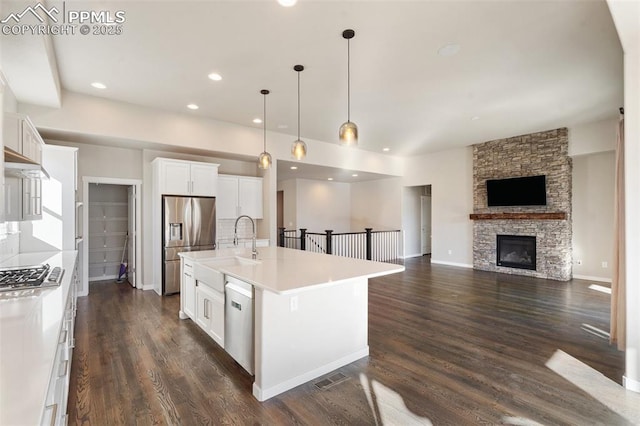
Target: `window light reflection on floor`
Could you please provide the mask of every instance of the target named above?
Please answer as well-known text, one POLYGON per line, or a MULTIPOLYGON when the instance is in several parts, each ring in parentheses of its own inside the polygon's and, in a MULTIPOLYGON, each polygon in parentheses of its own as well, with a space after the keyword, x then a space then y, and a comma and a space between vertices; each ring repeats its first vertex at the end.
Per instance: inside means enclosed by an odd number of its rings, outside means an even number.
POLYGON ((375 419, 375 425, 432 425, 432 422, 428 419, 413 413, 405 404, 401 395, 384 385, 375 380, 370 380, 365 374, 360 374, 360 381, 375 419))
POLYGON ((556 350, 546 363, 546 367, 553 371, 586 393, 590 395, 596 400, 609 409, 633 424, 640 424, 640 394, 625 389, 596 370, 583 363, 570 355, 560 350, 556 350))
POLYGON ((595 284, 593 284, 588 287, 589 289, 597 291, 608 294, 611 294, 611 288, 595 284))

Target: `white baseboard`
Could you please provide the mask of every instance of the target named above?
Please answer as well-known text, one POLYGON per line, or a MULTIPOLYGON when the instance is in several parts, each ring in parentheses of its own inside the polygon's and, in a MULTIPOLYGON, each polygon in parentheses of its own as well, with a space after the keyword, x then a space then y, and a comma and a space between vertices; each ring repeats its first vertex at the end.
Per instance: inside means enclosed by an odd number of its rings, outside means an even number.
POLYGON ((453 266, 467 268, 473 268, 473 264, 468 264, 462 263, 452 262, 437 260, 432 258, 431 261, 432 264, 437 264, 449 266, 453 266))
POLYGON ((640 381, 634 380, 627 377, 628 376, 623 376, 623 386, 627 389, 636 392, 640 393, 640 381))
POLYGON ((403 256, 400 258, 405 259, 418 257, 422 257, 424 255, 423 254, 418 254, 420 253, 416 254, 412 254, 403 256))
POLYGON ((573 278, 576 279, 586 280, 591 281, 602 282, 611 283, 612 279, 611 278, 601 277, 592 276, 580 275, 573 274, 573 278))
POLYGON ((276 385, 263 390, 254 381, 253 388, 253 394, 256 399, 261 402, 280 394, 295 387, 308 382, 323 375, 343 366, 369 355, 369 346, 339 359, 324 365, 305 373, 287 380, 276 385))

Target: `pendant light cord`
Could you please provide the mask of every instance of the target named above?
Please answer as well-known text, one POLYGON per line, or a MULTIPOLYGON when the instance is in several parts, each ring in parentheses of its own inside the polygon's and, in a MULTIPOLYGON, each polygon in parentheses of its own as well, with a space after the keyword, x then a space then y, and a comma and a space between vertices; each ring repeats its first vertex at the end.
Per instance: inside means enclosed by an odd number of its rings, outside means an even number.
POLYGON ((298 115, 297 119, 298 123, 298 140, 300 140, 300 94, 300 71, 298 71, 298 88, 297 86, 298 94, 297 98, 298 108, 298 115))
POLYGON ((264 147, 263 151, 266 152, 266 94, 264 94, 263 97, 263 125, 264 123, 263 130, 263 147, 264 147))
POLYGON ((347 39, 348 47, 348 122, 350 122, 350 39, 347 39))

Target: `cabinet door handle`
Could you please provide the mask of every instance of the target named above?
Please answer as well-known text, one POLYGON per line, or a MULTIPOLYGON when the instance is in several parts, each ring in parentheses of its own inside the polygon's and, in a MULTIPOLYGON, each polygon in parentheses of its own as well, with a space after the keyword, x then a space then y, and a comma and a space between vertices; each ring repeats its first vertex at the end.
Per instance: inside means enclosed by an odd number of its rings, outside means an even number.
POLYGON ((209 319, 208 308, 208 304, 209 300, 207 299, 204 300, 205 310, 205 318, 208 319, 209 319))
POLYGON ((56 422, 57 412, 58 404, 56 403, 52 404, 52 405, 45 407, 45 410, 49 410, 51 412, 50 423, 51 426, 55 426, 56 422))
POLYGON ((67 375, 68 368, 69 362, 68 360, 64 360, 60 365, 58 377, 63 377, 67 375), (62 368, 63 367, 65 368, 62 368))
POLYGON ((68 330, 65 329, 61 335, 61 339, 60 337, 59 342, 60 344, 65 342, 67 340, 68 334, 68 330))
POLYGON ((190 274, 185 272, 184 275, 185 275, 191 278, 193 276, 191 275, 190 274))

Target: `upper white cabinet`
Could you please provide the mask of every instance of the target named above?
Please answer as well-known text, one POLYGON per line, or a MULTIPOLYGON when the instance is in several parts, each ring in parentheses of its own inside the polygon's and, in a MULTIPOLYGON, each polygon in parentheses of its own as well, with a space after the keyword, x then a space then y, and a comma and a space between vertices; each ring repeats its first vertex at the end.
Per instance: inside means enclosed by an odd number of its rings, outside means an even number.
POLYGON ((159 175, 158 177, 160 194, 179 195, 206 196, 217 196, 217 187, 218 165, 209 163, 203 163, 169 159, 159 158, 154 161, 159 169, 159 175))
POLYGON ((19 178, 11 176, 6 176, 4 188, 5 204, 5 220, 10 221, 18 221, 37 220, 42 219, 42 183, 41 179, 19 178))
POLYGON ((19 154, 21 154, 36 163, 41 165, 42 159, 42 148, 44 143, 35 127, 28 117, 24 115, 13 113, 5 113, 3 123, 3 136, 5 148, 9 148, 19 154))
POLYGON ((220 175, 218 179, 218 195, 216 205, 217 215, 218 219, 227 219, 236 218, 241 215, 247 215, 255 219, 259 219, 263 218, 263 197, 262 193, 263 179, 258 177, 250 177, 226 175, 220 175))

